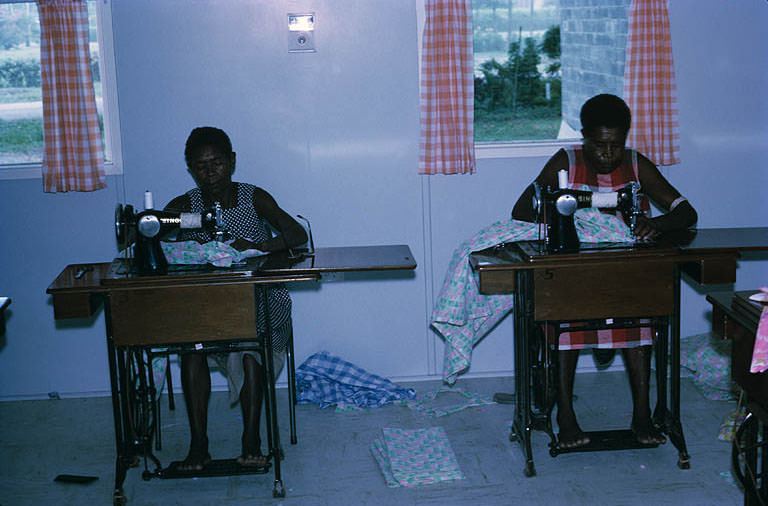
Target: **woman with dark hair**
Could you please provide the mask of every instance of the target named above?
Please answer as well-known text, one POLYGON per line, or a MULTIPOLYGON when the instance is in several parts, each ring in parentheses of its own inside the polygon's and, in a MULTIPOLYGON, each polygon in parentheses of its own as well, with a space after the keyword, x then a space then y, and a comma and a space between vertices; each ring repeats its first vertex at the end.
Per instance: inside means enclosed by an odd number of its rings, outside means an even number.
MULTIPOLYGON (((229 138, 224 131, 211 127, 200 127, 193 130, 187 139, 184 153, 187 167, 197 187, 173 199, 165 208, 185 212, 200 212, 211 207, 217 202, 221 205, 223 217, 233 241, 230 246, 238 250, 257 249, 264 252, 274 252, 301 245, 307 241, 306 232, 300 224, 280 207, 269 193, 256 186, 232 181, 236 158, 229 138), (274 238, 268 226, 279 233, 274 238)), ((208 451, 207 424, 207 411, 211 388, 209 364, 222 368, 227 376, 232 403, 240 402, 243 416, 242 453, 236 460, 243 466, 265 467, 269 459, 262 454, 259 430, 264 391, 262 364, 258 355, 247 352, 234 352, 225 354, 211 354, 187 353, 181 355, 181 376, 191 433, 190 451, 180 466, 180 470, 191 471, 203 469, 212 459, 208 451)), ((279 286, 268 289, 270 325, 274 355, 275 375, 279 374, 284 361, 285 347, 291 333, 291 301, 286 288, 279 286)), ((202 230, 180 234, 178 240, 195 240, 204 243, 214 239, 209 232, 202 230)), ((259 333, 265 332, 264 301, 259 299, 257 327, 259 333)))
MULTIPOLYGON (((590 98, 581 108, 582 144, 561 149, 549 159, 536 179, 540 185, 557 188, 559 170, 568 170, 568 188, 598 192, 615 191, 634 181, 640 183, 644 197, 641 209, 650 212, 649 198, 667 213, 657 217, 639 216, 634 233, 640 238, 652 238, 664 232, 688 228, 697 222, 697 213, 684 197, 665 179, 653 162, 635 150, 624 148, 631 121, 630 109, 622 99, 613 95, 603 94, 590 98)), ((597 348, 622 349, 629 377, 633 400, 633 415, 631 427, 638 442, 656 444, 664 443, 666 438, 652 426, 649 396, 650 364, 652 337, 650 327, 593 331, 573 331, 561 333, 558 342, 559 377, 557 422, 559 427, 559 446, 565 449, 586 445, 591 441, 578 425, 572 402, 576 366, 580 349, 597 348)), ((530 185, 515 204, 512 215, 514 219, 531 222, 537 221, 530 204, 535 190, 530 185)))

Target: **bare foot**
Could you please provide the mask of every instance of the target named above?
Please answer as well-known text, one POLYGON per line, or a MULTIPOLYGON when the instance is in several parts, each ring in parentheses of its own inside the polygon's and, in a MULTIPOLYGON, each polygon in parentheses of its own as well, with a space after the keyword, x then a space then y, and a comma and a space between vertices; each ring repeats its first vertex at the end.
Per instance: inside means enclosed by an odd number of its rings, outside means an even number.
POLYGON ((558 446, 562 449, 572 449, 587 445, 591 442, 590 438, 582 431, 576 420, 575 415, 571 414, 570 416, 558 413, 558 424, 559 428, 558 439, 558 446))
POLYGON ((211 461, 211 456, 207 450, 208 442, 207 439, 203 442, 194 442, 190 444, 190 448, 187 457, 179 464, 178 469, 181 471, 199 471, 205 468, 211 461))
POLYGON ((654 428, 649 420, 643 423, 632 421, 631 429, 638 441, 643 444, 663 444, 667 441, 664 435, 654 428))
POLYGON ((236 458, 236 462, 241 465, 250 467, 263 468, 267 465, 269 461, 269 457, 263 455, 260 450, 254 453, 244 454, 236 458))

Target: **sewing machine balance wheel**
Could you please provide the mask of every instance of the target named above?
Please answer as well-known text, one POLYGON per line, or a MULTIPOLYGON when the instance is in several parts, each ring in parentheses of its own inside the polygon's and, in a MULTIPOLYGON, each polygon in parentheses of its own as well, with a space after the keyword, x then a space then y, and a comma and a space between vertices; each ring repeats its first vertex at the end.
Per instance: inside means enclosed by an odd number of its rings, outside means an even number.
POLYGON ((122 250, 128 247, 133 242, 129 236, 129 226, 135 218, 133 206, 129 204, 124 207, 121 203, 118 203, 115 209, 115 233, 118 250, 122 250))

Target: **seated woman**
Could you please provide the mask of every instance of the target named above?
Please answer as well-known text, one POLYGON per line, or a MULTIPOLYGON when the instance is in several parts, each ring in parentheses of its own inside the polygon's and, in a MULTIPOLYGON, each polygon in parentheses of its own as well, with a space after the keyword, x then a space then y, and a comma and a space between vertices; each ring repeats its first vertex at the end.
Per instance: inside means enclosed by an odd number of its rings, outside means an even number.
MULTIPOLYGON (((196 182, 197 187, 175 198, 165 208, 188 212, 201 212, 219 202, 223 209, 223 218, 230 234, 236 240, 230 245, 238 250, 257 249, 266 252, 274 252, 301 245, 308 240, 303 227, 279 206, 271 195, 259 187, 232 181, 236 157, 227 134, 218 128, 200 127, 193 130, 186 141, 185 158, 188 170, 196 182), (267 225, 280 234, 272 237, 267 225)), ((225 354, 206 355, 195 353, 181 354, 181 377, 191 432, 190 452, 180 466, 180 470, 202 470, 210 461, 207 433, 207 411, 211 388, 209 363, 223 368, 228 379, 231 399, 233 404, 240 400, 244 426, 242 437, 242 453, 236 460, 242 465, 265 467, 268 460, 260 451, 260 418, 264 389, 262 366, 258 353, 237 352, 225 354)), ((281 286, 268 289, 268 299, 274 355, 275 377, 280 373, 284 360, 284 350, 291 333, 291 300, 286 289, 281 286)), ((207 230, 181 233, 178 240, 195 240, 204 243, 214 239, 207 230)), ((264 301, 259 299, 257 329, 260 334, 265 332, 264 301)))
MULTIPOLYGON (((562 149, 550 158, 536 179, 539 184, 557 187, 557 172, 563 169, 568 170, 568 188, 592 191, 614 191, 633 181, 639 182, 644 195, 668 213, 657 217, 639 216, 634 233, 640 238, 652 238, 664 232, 688 228, 697 222, 697 213, 684 197, 665 179, 654 164, 643 155, 631 149, 624 148, 631 121, 630 110, 622 99, 613 95, 603 94, 589 99, 582 107, 580 116, 583 140, 582 145, 562 149)), ((574 331, 561 333, 558 344, 559 373, 557 422, 559 427, 559 446, 564 449, 586 445, 591 441, 578 425, 572 403, 575 372, 580 349, 599 347, 621 348, 629 377, 633 400, 633 416, 631 428, 639 442, 657 444, 665 442, 665 438, 652 426, 649 396, 650 364, 652 337, 650 328, 637 328, 594 331, 574 331)), ((536 221, 531 204, 534 190, 530 185, 515 204, 512 217, 519 220, 532 222, 536 221)), ((642 206, 646 211, 650 208, 646 199, 642 206)))

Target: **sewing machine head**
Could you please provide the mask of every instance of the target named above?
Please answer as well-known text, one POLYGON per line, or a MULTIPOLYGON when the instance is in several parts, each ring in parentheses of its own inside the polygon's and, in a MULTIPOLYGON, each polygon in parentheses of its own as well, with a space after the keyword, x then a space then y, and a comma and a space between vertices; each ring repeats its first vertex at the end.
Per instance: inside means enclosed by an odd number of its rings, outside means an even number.
POLYGON ((544 245, 548 253, 555 253, 579 250, 579 241, 574 222, 574 214, 578 209, 592 207, 618 209, 627 220, 632 234, 634 235, 637 218, 642 212, 640 206, 640 183, 632 182, 615 192, 591 192, 567 188, 567 171, 561 170, 558 174, 558 188, 553 188, 533 182, 534 194, 532 201, 533 209, 540 229, 544 231, 544 245))
POLYGON ((172 232, 181 229, 205 229, 210 231, 216 241, 223 241, 229 238, 226 224, 223 219, 221 206, 218 202, 211 208, 201 213, 194 213, 152 209, 151 196, 145 196, 145 210, 137 213, 131 205, 117 204, 115 211, 115 231, 118 250, 122 251, 133 245, 134 271, 140 275, 159 275, 167 273, 168 264, 160 244, 160 239, 172 232))

